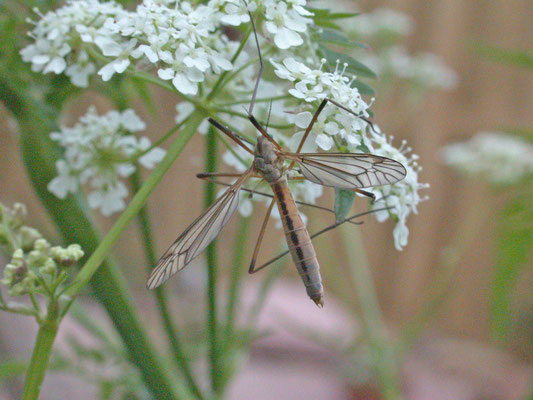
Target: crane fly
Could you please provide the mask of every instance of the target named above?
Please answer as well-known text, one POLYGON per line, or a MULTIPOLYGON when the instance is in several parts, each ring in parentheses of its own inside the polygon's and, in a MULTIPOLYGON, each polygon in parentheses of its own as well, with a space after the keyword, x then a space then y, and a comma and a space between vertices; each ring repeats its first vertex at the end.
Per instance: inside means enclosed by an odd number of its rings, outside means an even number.
POLYGON ((374 196, 361 188, 393 184, 404 178, 407 172, 402 164, 392 159, 371 154, 345 153, 300 153, 305 141, 312 129, 320 113, 329 102, 343 110, 350 113, 372 125, 370 121, 331 99, 325 97, 314 114, 295 152, 286 152, 282 148, 256 119, 253 114, 255 100, 263 68, 263 63, 253 19, 250 14, 251 22, 259 56, 260 67, 248 111, 248 118, 260 134, 253 150, 245 144, 245 140, 213 118, 208 118, 209 123, 226 135, 254 157, 252 165, 242 174, 207 173, 197 175, 201 178, 226 177, 237 177, 236 181, 180 235, 163 255, 147 281, 147 288, 152 289, 157 288, 194 259, 212 242, 237 209, 239 201, 239 192, 249 178, 259 178, 266 181, 272 188, 273 196, 262 225, 249 269, 250 274, 257 272, 270 263, 255 268, 256 261, 267 223, 274 205, 278 207, 289 252, 303 282, 308 295, 319 307, 323 306, 324 293, 318 260, 309 234, 303 222, 288 185, 289 178, 287 172, 297 165, 302 176, 291 179, 305 179, 324 186, 351 190, 370 197, 374 196))

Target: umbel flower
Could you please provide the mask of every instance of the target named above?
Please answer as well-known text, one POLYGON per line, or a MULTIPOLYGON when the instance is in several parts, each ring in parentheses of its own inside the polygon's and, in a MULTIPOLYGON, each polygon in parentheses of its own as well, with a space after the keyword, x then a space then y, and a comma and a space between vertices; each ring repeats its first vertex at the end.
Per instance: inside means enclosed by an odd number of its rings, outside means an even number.
MULTIPOLYGON (((409 231, 406 224, 409 214, 417 212, 418 203, 427 198, 419 196, 419 191, 429 186, 418 181, 418 175, 421 169, 417 162, 418 156, 412 153, 404 141, 399 148, 392 145, 392 138, 382 133, 376 125, 371 126, 364 120, 329 103, 321 113, 302 150, 304 152, 313 152, 323 150, 335 152, 370 153, 387 157, 398 161, 404 165, 408 173, 405 179, 393 185, 371 188, 367 189, 376 195, 377 201, 369 206, 375 210, 387 208, 374 214, 380 222, 392 218, 397 222, 393 232, 396 249, 401 250, 407 243, 409 231)), ((295 123, 296 131, 291 137, 275 129, 269 129, 269 133, 281 144, 295 151, 312 116, 322 100, 327 97, 343 105, 361 117, 368 117, 369 104, 364 101, 357 89, 353 85, 353 79, 345 76, 345 66, 338 65, 332 73, 324 70, 325 60, 321 61, 320 66, 316 69, 312 69, 302 62, 288 56, 281 62, 271 61, 276 75, 282 80, 279 84, 292 96, 276 107, 272 107, 270 114, 271 120, 295 123)), ((308 181, 290 183, 296 199, 311 203, 323 194, 323 187, 308 181)), ((224 161, 238 170, 243 171, 251 162, 251 156, 242 149, 234 147, 224 155, 224 161)), ((240 211, 245 216, 251 213, 251 203, 247 196, 242 194, 240 211)), ((254 199, 265 201, 261 196, 254 196, 254 199)), ((275 208, 272 216, 277 217, 275 208)))
MULTIPOLYGON (((4 269, 0 283, 6 287, 10 296, 19 296, 27 294, 35 294, 50 295, 49 289, 62 282, 66 277, 64 270, 71 266, 82 258, 84 253, 78 244, 72 244, 65 248, 58 246, 51 246, 38 231, 24 224, 24 218, 26 214, 26 207, 20 203, 16 203, 13 208, 9 208, 0 203, 0 250, 9 255, 11 259, 4 269)), ((9 304, 5 304, 0 293, 0 303, 6 310, 11 308, 9 304)))
MULTIPOLYGON (((214 99, 220 121, 253 140, 257 132, 243 114, 242 106, 249 102, 257 74, 257 50, 253 39, 241 49, 240 42, 226 36, 228 26, 250 25, 249 11, 255 12, 259 43, 265 56, 265 68, 274 69, 274 73, 265 73, 260 83, 254 115, 269 128, 269 132, 281 145, 294 151, 315 110, 324 98, 331 98, 349 109, 362 119, 328 104, 319 117, 302 151, 363 152, 387 156, 402 162, 407 170, 407 178, 393 186, 371 189, 380 200, 370 207, 389 209, 376 214, 380 221, 392 217, 397 223, 394 233, 396 247, 400 249, 406 244, 408 234, 406 220, 422 199, 417 192, 427 186, 418 182, 417 158, 403 142, 398 149, 388 136, 368 124, 370 101, 364 100, 355 85, 357 77, 346 73, 346 65, 331 60, 325 61, 315 38, 320 29, 313 25, 314 16, 304 0, 268 0, 264 1, 212 0, 197 5, 187 1, 165 0, 145 0, 134 10, 126 10, 115 2, 102 2, 95 0, 69 0, 63 8, 40 16, 31 33, 34 42, 22 51, 22 55, 35 71, 65 73, 75 85, 86 86, 94 75, 107 80, 120 73, 145 74, 149 72, 159 79, 170 82, 184 100, 177 107, 177 123, 183 122, 194 110, 193 102, 202 102, 224 72, 228 72, 214 99)), ((132 161, 149 147, 148 138, 136 139, 131 133, 143 129, 139 126, 111 129, 92 111, 73 128, 64 128, 53 136, 65 149, 65 157, 57 163, 58 175, 48 188, 60 198, 79 189, 80 183, 87 186, 89 205, 107 215, 123 208, 127 190, 121 179, 134 171, 132 161)), ((290 184, 296 199, 312 203, 322 194, 323 188, 308 181, 296 181, 290 184)), ((240 171, 251 164, 250 155, 238 148, 230 148, 223 160, 240 171)), ((252 201, 243 193, 240 211, 246 215, 252 211, 252 201)), ((145 154, 152 164, 160 159, 162 151, 145 154)), ((254 196, 252 200, 263 200, 262 196, 254 196)), ((115 113, 112 118, 119 118, 120 113, 115 113)), ((206 131, 205 123, 199 130, 206 131)))
POLYGON ((468 175, 482 175, 494 184, 513 184, 522 179, 533 176, 533 146, 522 139, 510 136, 500 132, 479 132, 469 142, 451 144, 442 148, 442 156, 445 163, 468 175))
POLYGON ((145 137, 138 138, 132 134, 145 129, 145 123, 130 109, 122 112, 112 111, 100 117, 92 106, 73 128, 63 127, 61 131, 52 133, 51 138, 56 141, 65 149, 64 157, 56 162, 56 166, 58 174, 48 185, 48 189, 59 198, 63 199, 70 193, 76 193, 82 184, 87 184, 88 190, 88 203, 91 208, 100 209, 103 215, 109 215, 124 208, 125 204, 124 199, 128 194, 128 189, 121 179, 130 176, 135 170, 134 161, 147 168, 152 168, 163 158, 165 151, 157 147, 151 148, 150 140, 145 137))
MULTIPOLYGON (((127 11, 115 2, 101 2, 97 0, 69 0, 65 6, 41 16, 30 34, 36 41, 20 51, 24 60, 32 63, 32 69, 37 72, 67 73, 74 85, 85 87, 89 84, 89 78, 96 71, 104 81, 135 67, 145 69, 154 69, 161 79, 171 81, 175 88, 186 96, 198 94, 198 85, 209 77, 232 69, 231 58, 235 48, 222 30, 224 25, 238 25, 249 22, 248 11, 242 0, 212 0, 207 3, 194 6, 190 2, 169 0, 163 1, 145 0, 133 11, 127 11), (101 66, 101 57, 109 61, 101 66), (88 56, 99 53, 100 58, 88 56)), ((266 16, 265 27, 280 50, 303 44, 302 35, 312 21, 309 17, 311 13, 304 8, 305 0, 282 1, 268 0, 257 3, 250 1, 247 8, 252 11, 257 9, 266 16)))

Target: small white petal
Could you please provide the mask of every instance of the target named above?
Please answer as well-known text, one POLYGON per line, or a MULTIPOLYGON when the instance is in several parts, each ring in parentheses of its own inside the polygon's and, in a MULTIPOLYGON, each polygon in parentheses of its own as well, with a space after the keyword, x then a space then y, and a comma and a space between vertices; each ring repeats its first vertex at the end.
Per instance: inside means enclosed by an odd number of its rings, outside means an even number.
POLYGON ((285 27, 281 27, 277 32, 274 38, 274 41, 277 47, 283 50, 289 48, 293 46, 298 46, 302 44, 303 40, 299 34, 285 27))
POLYGON ((309 125, 312 119, 312 113, 307 111, 297 114, 294 122, 298 127, 303 128, 307 128, 309 125))
POLYGON ((43 73, 53 72, 57 74, 58 74, 62 73, 65 69, 67 64, 66 63, 64 59, 60 57, 56 57, 44 68, 43 73))
POLYGON ((125 59, 121 60, 116 60, 114 63, 114 68, 117 73, 121 73, 125 71, 130 64, 130 60, 128 59, 125 59))
POLYGON ((174 87, 184 94, 189 95, 187 94, 192 94, 192 95, 196 94, 198 89, 197 85, 191 82, 184 74, 180 73, 176 75, 172 81, 174 87))
POLYGON ((164 157, 166 153, 166 151, 160 148, 156 147, 141 157, 138 160, 140 164, 149 169, 150 169, 154 168, 156 164, 160 162, 164 157))
POLYGON ((316 142, 319 147, 324 150, 327 151, 331 149, 334 143, 333 139, 329 136, 324 134, 319 134, 316 139, 316 142))
POLYGON ((107 64, 98 71, 98 75, 100 75, 101 76, 103 81, 108 81, 111 79, 115 72, 114 62, 110 62, 112 63, 107 64))
POLYGON ((173 79, 175 75, 175 71, 171 68, 167 68, 163 69, 159 69, 157 72, 159 77, 164 80, 169 80, 173 79))

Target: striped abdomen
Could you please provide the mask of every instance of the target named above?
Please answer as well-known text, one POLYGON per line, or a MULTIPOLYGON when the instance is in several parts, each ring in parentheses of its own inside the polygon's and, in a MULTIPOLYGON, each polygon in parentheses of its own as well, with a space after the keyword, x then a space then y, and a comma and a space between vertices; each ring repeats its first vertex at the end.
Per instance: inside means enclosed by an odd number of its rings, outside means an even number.
POLYGON ((291 193, 288 186, 286 178, 282 177, 281 179, 271 183, 273 189, 283 225, 287 243, 290 253, 305 286, 308 295, 318 306, 322 307, 323 303, 323 288, 320 274, 318 261, 308 232, 301 218, 291 193))

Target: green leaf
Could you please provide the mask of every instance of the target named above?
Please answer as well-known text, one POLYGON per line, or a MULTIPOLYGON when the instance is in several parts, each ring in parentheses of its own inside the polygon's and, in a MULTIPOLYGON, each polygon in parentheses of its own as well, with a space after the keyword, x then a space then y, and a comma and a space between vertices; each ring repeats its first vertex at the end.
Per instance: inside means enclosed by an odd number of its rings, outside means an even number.
POLYGON ((533 55, 525 50, 510 50, 501 48, 483 43, 474 43, 474 50, 483 57, 492 61, 509 65, 533 70, 533 55))
POLYGON ((375 94, 375 90, 369 85, 359 79, 355 79, 353 83, 353 87, 354 85, 358 90, 360 94, 365 95, 373 95, 375 94))
POLYGON ((353 205, 355 197, 355 193, 351 190, 335 188, 335 196, 334 209, 336 217, 336 222, 340 222, 346 218, 353 205))
POLYGON ((355 41, 351 39, 342 32, 337 30, 329 29, 323 29, 318 39, 322 42, 329 43, 345 47, 353 48, 357 47, 362 48, 370 48, 367 44, 355 41))
POLYGON ((377 76, 372 70, 363 64, 357 61, 350 56, 332 50, 322 45, 319 45, 320 49, 321 50, 329 65, 334 69, 337 64, 337 60, 339 60, 341 68, 344 63, 348 64, 347 65, 346 71, 353 74, 357 76, 363 76, 371 78, 376 78, 377 76))
POLYGON ((314 14, 313 19, 315 25, 322 27, 334 29, 338 30, 342 29, 334 22, 340 19, 355 17, 359 13, 334 13, 327 9, 320 9, 316 8, 306 7, 307 9, 314 14))
POLYGON ((314 14, 314 18, 323 19, 341 19, 354 17, 358 15, 360 14, 358 13, 351 13, 343 12, 345 13, 339 12, 333 12, 328 9, 323 9, 308 7, 306 7, 308 11, 312 12, 314 14))
POLYGON ((357 145, 357 149, 363 152, 364 153, 371 153, 370 149, 364 144, 362 142, 358 147, 357 145))

